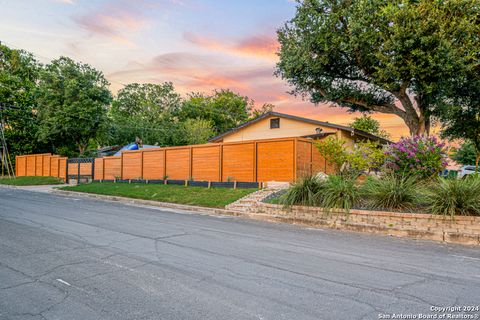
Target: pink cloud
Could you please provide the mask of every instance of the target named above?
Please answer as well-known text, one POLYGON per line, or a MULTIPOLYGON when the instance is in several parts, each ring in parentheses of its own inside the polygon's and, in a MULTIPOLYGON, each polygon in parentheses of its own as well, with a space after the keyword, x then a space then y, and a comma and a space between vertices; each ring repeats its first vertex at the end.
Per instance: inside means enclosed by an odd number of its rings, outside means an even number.
POLYGON ((134 42, 130 40, 131 36, 146 26, 148 22, 141 12, 136 9, 126 2, 121 1, 119 2, 111 3, 104 6, 97 11, 78 17, 73 18, 77 25, 89 32, 92 35, 100 35, 111 39, 119 43, 130 46, 134 46, 134 42))
MULTIPOLYGON (((227 88, 253 99, 257 107, 265 103, 271 103, 275 105, 277 111, 339 124, 346 125, 360 114, 350 114, 343 108, 334 107, 330 104, 321 104, 316 106, 308 101, 288 94, 291 89, 284 81, 273 76, 274 67, 270 64, 262 66, 250 67, 242 67, 232 64, 220 57, 183 52, 174 52, 156 56, 148 62, 132 62, 123 70, 108 75, 108 77, 122 83, 139 82, 147 82, 160 83, 166 81, 172 81, 178 91, 184 94, 191 92, 210 92, 215 89, 227 88)), ((381 121, 382 127, 392 133, 392 138, 396 139, 409 133, 401 119, 392 115, 382 114, 374 114, 375 118, 381 121)))
POLYGON ((233 42, 226 41, 221 41, 207 37, 198 35, 187 31, 184 35, 184 39, 191 43, 204 48, 233 55, 257 57, 272 61, 276 61, 277 59, 276 53, 279 47, 278 41, 275 36, 264 34, 255 35, 243 38, 233 42))

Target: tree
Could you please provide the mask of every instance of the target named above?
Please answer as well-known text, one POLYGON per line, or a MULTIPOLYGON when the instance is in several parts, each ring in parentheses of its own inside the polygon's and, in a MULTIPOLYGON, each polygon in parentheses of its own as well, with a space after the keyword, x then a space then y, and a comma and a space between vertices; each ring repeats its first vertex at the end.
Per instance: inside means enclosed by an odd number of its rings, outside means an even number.
POLYGON ((21 50, 14 50, 0 44, 0 121, 2 117, 5 122, 5 135, 8 147, 13 160, 15 155, 50 151, 48 145, 38 142, 36 137, 38 125, 36 113, 35 89, 41 67, 31 54, 21 50))
POLYGON ((347 160, 347 153, 345 147, 345 141, 334 136, 330 136, 315 143, 315 145, 319 152, 325 159, 329 163, 333 165, 335 172, 339 172, 342 166, 347 160))
POLYGON ((457 150, 456 149, 452 157, 455 161, 463 165, 472 165, 476 163, 477 151, 474 144, 470 141, 466 140, 457 150))
POLYGON ((208 139, 214 136, 214 130, 211 122, 207 120, 199 119, 188 119, 182 123, 182 127, 183 135, 182 133, 183 140, 183 144, 187 145, 198 144, 203 144, 208 142, 208 139))
POLYGON ((119 91, 112 104, 109 114, 112 120, 108 137, 103 139, 104 143, 125 144, 134 141, 136 137, 140 137, 145 144, 166 146, 179 144, 178 138, 179 132, 178 119, 175 119, 174 114, 177 113, 181 105, 181 99, 180 94, 176 93, 172 83, 166 82, 162 84, 141 84, 135 83, 127 85, 119 91))
POLYGON ((183 121, 187 119, 204 119, 212 122, 216 134, 222 133, 248 120, 249 114, 253 108, 253 101, 246 96, 242 96, 231 91, 223 90, 217 90, 210 96, 199 93, 193 93, 188 96, 178 114, 180 120, 183 121))
POLYGON ((278 39, 281 45, 276 73, 294 86, 293 93, 309 96, 312 103, 331 102, 350 111, 370 111, 397 115, 402 118, 412 134, 429 133, 431 112, 437 104, 444 80, 454 77, 478 62, 478 43, 480 7, 475 0, 452 0, 442 1, 420 0, 415 1, 399 0, 387 1, 381 0, 363 1, 341 0, 298 0, 296 16, 278 30, 278 39))
POLYGON ((273 111, 275 107, 274 105, 269 103, 265 103, 259 108, 254 108, 251 110, 249 120, 252 120, 257 118, 269 112, 273 111))
POLYGON ((384 130, 380 129, 380 122, 374 119, 370 116, 364 114, 360 117, 356 117, 353 122, 349 124, 349 126, 355 129, 364 131, 383 138, 385 139, 389 139, 390 137, 389 133, 384 130))
POLYGON ((473 69, 462 77, 458 77, 449 82, 449 90, 445 91, 444 98, 435 113, 442 125, 442 136, 451 139, 462 139, 471 143, 475 149, 476 156, 475 163, 477 172, 480 159, 480 66, 473 69))
POLYGON ((111 94, 108 88, 109 84, 101 72, 96 70, 89 65, 76 62, 69 58, 61 57, 47 65, 41 74, 38 86, 38 115, 40 120, 38 137, 40 141, 48 141, 57 147, 62 146, 75 147, 80 155, 84 154, 91 139, 95 138, 104 129, 107 118, 107 108, 111 101, 111 94))

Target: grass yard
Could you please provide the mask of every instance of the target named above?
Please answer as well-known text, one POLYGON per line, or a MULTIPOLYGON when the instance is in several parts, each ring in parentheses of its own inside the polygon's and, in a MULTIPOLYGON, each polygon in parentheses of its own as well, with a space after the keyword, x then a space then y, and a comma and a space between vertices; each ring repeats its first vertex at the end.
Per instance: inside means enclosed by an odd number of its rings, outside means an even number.
POLYGON ((127 197, 138 199, 153 200, 163 202, 210 207, 216 207, 221 208, 252 192, 256 191, 257 189, 208 188, 202 187, 189 187, 173 185, 134 183, 130 184, 126 183, 92 183, 75 186, 62 187, 61 190, 65 190, 106 195, 127 197))
POLYGON ((48 185, 63 184, 64 182, 60 179, 54 177, 32 176, 24 176, 20 177, 13 178, 5 177, 0 177, 0 184, 18 186, 27 186, 44 185, 48 185))

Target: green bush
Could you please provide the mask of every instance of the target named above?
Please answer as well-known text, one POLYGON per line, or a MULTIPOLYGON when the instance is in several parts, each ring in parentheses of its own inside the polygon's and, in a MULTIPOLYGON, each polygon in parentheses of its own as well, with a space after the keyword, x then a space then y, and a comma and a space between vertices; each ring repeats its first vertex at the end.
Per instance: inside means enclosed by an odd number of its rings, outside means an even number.
POLYGON ((402 176, 388 175, 381 178, 372 178, 367 180, 361 189, 361 193, 366 206, 371 209, 402 210, 410 210, 417 206, 421 199, 419 191, 419 184, 416 178, 411 176, 402 176))
POLYGON ((324 181, 320 180, 314 176, 305 177, 291 186, 284 194, 279 197, 279 203, 286 206, 297 205, 305 205, 312 206, 320 204, 319 197, 325 183, 324 181))
POLYGON ((347 214, 353 206, 358 203, 360 196, 359 188, 355 180, 340 176, 331 175, 325 182, 322 189, 321 194, 321 205, 327 210, 336 209, 343 209, 347 214))
POLYGON ((468 177, 465 179, 445 179, 439 178, 425 190, 426 201, 429 211, 434 214, 451 215, 451 216, 458 215, 480 215, 480 177, 468 177))

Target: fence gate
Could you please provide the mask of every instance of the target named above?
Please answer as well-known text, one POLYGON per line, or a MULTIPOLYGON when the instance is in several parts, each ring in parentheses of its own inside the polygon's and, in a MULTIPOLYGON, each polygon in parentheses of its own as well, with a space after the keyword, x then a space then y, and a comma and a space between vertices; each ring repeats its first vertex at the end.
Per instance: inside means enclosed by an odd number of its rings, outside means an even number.
POLYGON ((94 158, 67 158, 66 179, 66 184, 70 183, 70 180, 76 180, 76 183, 79 184, 83 181, 88 182, 93 181, 94 177, 94 158))

